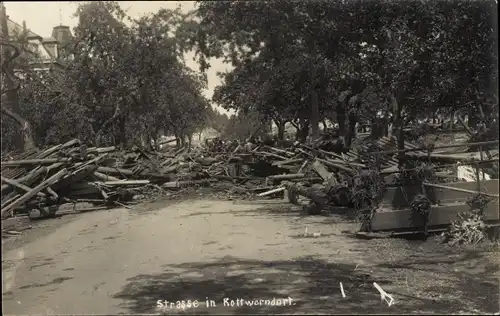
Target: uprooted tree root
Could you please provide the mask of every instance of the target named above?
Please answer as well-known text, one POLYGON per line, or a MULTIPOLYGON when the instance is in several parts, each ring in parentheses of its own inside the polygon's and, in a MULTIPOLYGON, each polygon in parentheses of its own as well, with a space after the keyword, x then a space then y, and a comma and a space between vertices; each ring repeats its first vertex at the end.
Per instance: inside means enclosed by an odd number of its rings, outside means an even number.
POLYGON ((476 245, 481 242, 488 240, 488 227, 485 222, 483 213, 483 209, 491 199, 483 194, 479 193, 472 196, 466 203, 471 207, 471 211, 459 214, 457 219, 451 223, 449 230, 445 235, 445 241, 452 245, 462 244, 463 245, 476 245))

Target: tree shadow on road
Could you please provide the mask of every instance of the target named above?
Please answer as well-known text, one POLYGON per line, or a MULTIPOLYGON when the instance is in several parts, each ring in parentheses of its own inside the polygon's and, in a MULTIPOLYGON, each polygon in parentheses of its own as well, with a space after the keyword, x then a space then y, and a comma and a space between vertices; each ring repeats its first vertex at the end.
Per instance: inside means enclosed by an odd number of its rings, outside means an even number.
POLYGON ((393 283, 387 279, 373 277, 368 273, 356 270, 356 265, 333 263, 311 257, 303 257, 287 261, 267 261, 240 259, 231 257, 226 257, 216 261, 207 263, 189 263, 165 266, 165 272, 154 275, 139 275, 128 280, 129 282, 114 298, 123 300, 122 307, 133 313, 180 313, 180 310, 156 310, 156 300, 176 301, 181 300, 199 300, 203 304, 195 310, 184 310, 188 314, 210 314, 313 313, 341 314, 378 313, 415 313, 428 308, 431 303, 433 312, 448 313, 453 306, 449 302, 441 303, 426 299, 412 300, 412 303, 397 303, 390 308, 385 302, 381 302, 380 295, 374 287, 373 281, 383 288, 393 283), (274 298, 287 298, 292 297, 294 305, 288 306, 240 306, 228 307, 223 306, 224 298, 236 299, 241 298, 249 300, 254 299, 270 300, 274 298), (203 303, 207 298, 215 301, 216 307, 206 308, 203 303), (347 298, 343 298, 340 289, 341 281, 347 298))
POLYGON ((408 274, 424 274, 428 276, 427 280, 424 280, 418 284, 424 296, 434 296, 434 301, 448 301, 455 306, 455 310, 460 309, 465 312, 494 313, 500 311, 500 286, 499 279, 495 275, 500 269, 499 265, 490 261, 485 252, 477 249, 473 250, 458 250, 441 245, 440 251, 417 252, 406 258, 390 264, 386 263, 376 266, 381 270, 385 269, 402 272, 408 274))

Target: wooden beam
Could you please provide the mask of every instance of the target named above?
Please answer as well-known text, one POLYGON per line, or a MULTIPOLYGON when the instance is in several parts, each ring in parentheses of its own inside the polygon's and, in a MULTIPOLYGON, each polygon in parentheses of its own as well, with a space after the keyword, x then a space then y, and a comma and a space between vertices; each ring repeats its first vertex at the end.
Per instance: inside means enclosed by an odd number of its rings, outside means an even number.
MULTIPOLYGON (((423 219, 417 218, 412 218, 412 211, 407 209, 408 210, 386 210, 375 213, 371 222, 371 227, 372 231, 385 230, 393 230, 424 227, 423 219)), ((457 218, 459 213, 470 211, 470 206, 464 203, 455 203, 439 206, 432 206, 430 213, 430 221, 427 225, 432 226, 447 225, 457 218)), ((485 220, 490 221, 499 221, 498 202, 492 201, 486 205, 484 209, 485 220)))
POLYGON ((23 195, 19 198, 3 208, 2 207, 1 214, 2 218, 10 211, 22 205, 26 202, 33 198, 36 194, 57 182, 60 179, 68 173, 67 169, 63 169, 58 172, 32 189, 31 191, 23 195))

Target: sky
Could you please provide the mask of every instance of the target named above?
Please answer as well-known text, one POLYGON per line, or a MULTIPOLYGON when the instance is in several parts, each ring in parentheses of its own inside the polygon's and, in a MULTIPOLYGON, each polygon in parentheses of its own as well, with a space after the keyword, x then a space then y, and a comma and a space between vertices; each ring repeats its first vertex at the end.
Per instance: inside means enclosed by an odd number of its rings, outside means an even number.
MULTIPOLYGON (((27 28, 43 37, 47 37, 51 36, 53 27, 61 24, 69 26, 72 28, 76 26, 77 20, 73 15, 76 10, 78 3, 61 1, 57 2, 48 1, 46 2, 11 2, 4 2, 8 16, 14 21, 20 24, 25 20, 27 28)), ((185 13, 195 8, 195 1, 119 1, 120 5, 133 19, 149 13, 156 13, 160 8, 175 9, 178 5, 185 13)), ((216 76, 217 72, 223 72, 231 68, 229 65, 225 64, 220 60, 210 60, 211 68, 207 70, 208 88, 204 92, 205 96, 211 100, 214 88, 222 81, 216 76)), ((186 57, 186 62, 189 67, 195 70, 199 71, 199 66, 197 62, 193 61, 194 54, 188 54, 186 57)), ((221 113, 229 113, 220 107, 216 107, 221 113)))

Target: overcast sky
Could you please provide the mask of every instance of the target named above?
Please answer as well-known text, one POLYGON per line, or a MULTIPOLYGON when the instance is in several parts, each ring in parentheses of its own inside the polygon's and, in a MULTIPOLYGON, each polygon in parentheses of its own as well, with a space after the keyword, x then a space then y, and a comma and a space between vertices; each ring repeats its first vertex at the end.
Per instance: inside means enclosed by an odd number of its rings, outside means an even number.
MULTIPOLYGON (((77 20, 73 15, 77 7, 77 2, 56 2, 49 1, 45 2, 4 2, 7 13, 12 20, 21 24, 25 20, 27 28, 43 37, 47 37, 51 36, 52 28, 60 24, 66 25, 72 28, 76 26, 77 20)), ((133 18, 149 13, 157 12, 160 8, 174 9, 179 5, 184 12, 190 11, 195 8, 195 1, 119 1, 122 8, 133 18)), ((219 71, 223 72, 228 69, 227 65, 218 60, 212 60, 211 67, 207 72, 208 82, 208 88, 205 94, 210 100, 212 96, 214 87, 218 85, 220 81, 216 74, 219 71)), ((188 66, 196 70, 200 70, 198 64, 191 59, 195 55, 186 56, 186 62, 188 66)), ((227 112, 222 109, 217 107, 222 112, 227 112)))

